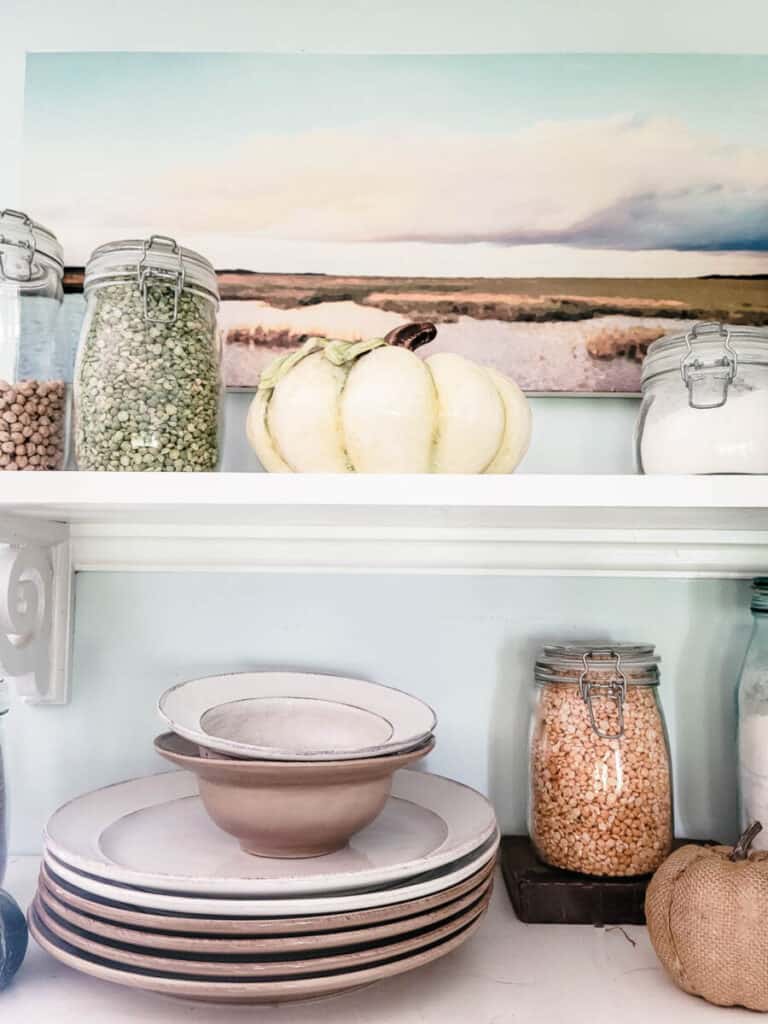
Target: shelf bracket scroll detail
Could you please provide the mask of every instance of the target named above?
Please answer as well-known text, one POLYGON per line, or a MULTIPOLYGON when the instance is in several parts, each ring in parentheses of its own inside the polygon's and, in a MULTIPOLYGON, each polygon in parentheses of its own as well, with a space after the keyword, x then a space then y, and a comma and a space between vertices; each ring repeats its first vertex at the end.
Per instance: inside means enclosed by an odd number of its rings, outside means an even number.
POLYGON ((68 700, 69 666, 71 639, 73 584, 68 526, 59 523, 5 516, 0 519, 0 673, 14 683, 17 695, 28 703, 63 704, 68 700))

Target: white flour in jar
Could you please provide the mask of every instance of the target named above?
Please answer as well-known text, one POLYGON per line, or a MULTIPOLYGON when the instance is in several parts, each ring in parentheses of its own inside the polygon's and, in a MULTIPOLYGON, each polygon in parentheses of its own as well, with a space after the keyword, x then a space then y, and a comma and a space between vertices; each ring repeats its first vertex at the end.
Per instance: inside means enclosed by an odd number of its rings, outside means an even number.
POLYGON ((739 744, 740 780, 742 819, 744 826, 756 820, 762 822, 763 830, 753 842, 754 849, 768 849, 768 714, 753 712, 743 716, 740 721, 739 744))
POLYGON ((660 395, 651 406, 640 438, 640 457, 644 473, 736 474, 768 474, 768 398, 763 390, 732 388, 724 405, 715 409, 694 409, 677 398, 672 403, 660 395))

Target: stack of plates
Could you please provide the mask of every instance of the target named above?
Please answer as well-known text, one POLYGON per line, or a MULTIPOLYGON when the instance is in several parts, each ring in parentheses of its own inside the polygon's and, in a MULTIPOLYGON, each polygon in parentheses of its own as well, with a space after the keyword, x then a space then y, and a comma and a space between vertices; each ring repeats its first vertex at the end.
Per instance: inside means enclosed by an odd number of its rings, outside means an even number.
POLYGON ((55 813, 47 828, 45 857, 38 892, 30 913, 30 927, 38 942, 58 960, 92 976, 137 988, 203 1001, 257 1003, 312 998, 355 988, 419 967, 455 949, 475 931, 489 901, 498 837, 495 816, 487 800, 473 790, 440 776, 404 770, 395 773, 391 796, 379 817, 338 852, 305 860, 281 860, 247 855, 235 840, 214 826, 201 804, 194 776, 185 771, 154 775, 102 789, 74 800, 55 813))

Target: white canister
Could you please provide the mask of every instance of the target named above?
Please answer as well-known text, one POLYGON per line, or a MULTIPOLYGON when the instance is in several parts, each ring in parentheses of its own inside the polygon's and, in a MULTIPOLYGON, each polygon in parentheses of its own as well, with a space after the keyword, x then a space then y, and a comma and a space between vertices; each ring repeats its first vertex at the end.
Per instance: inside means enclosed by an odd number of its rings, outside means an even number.
POLYGON ((635 434, 636 461, 639 472, 650 474, 768 474, 768 329, 761 327, 736 327, 715 323, 701 323, 684 334, 666 336, 651 345, 643 365, 642 378, 643 399, 635 434))

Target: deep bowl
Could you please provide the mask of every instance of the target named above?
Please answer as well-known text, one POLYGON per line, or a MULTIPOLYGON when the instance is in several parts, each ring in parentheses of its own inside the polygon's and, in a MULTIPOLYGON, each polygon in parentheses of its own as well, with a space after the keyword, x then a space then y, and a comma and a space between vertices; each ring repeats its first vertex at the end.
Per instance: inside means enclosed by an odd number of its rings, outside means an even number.
POLYGON ((394 755, 338 761, 302 762, 248 761, 217 757, 208 750, 203 754, 195 744, 173 733, 166 733, 155 739, 155 748, 166 760, 197 775, 201 800, 208 814, 218 827, 237 838, 244 851, 255 855, 279 858, 299 858, 319 856, 341 849, 353 835, 372 822, 382 810, 389 796, 394 772, 426 756, 434 747, 434 736, 414 750, 394 755))

